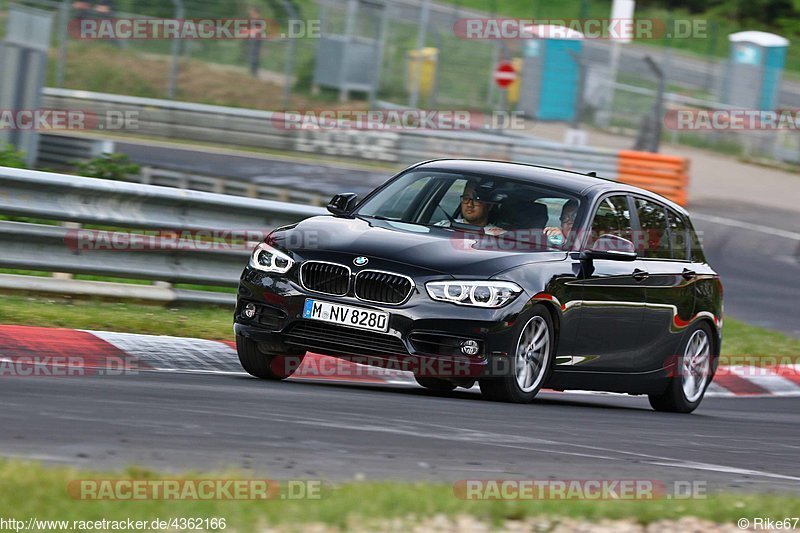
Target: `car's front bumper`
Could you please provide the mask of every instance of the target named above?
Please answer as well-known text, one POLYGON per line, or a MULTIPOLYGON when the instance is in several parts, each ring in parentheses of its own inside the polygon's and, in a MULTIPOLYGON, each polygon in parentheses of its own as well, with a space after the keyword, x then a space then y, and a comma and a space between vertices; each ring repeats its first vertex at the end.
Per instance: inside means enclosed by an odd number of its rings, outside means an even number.
POLYGON ((414 279, 415 288, 410 298, 402 305, 378 304, 361 301, 352 296, 334 296, 307 291, 292 276, 272 275, 247 266, 240 280, 234 326, 236 334, 270 346, 299 351, 307 351, 347 358, 359 362, 397 367, 427 376, 455 380, 468 380, 489 374, 501 374, 509 369, 509 353, 513 353, 516 340, 514 332, 517 318, 527 302, 524 293, 500 310, 455 305, 430 299, 424 287, 425 282, 435 278, 414 279), (389 312, 388 333, 378 333, 302 317, 306 298, 389 312), (465 355, 461 350, 462 341, 475 340, 480 348, 476 355, 465 355), (248 303, 256 304, 257 312, 254 318, 247 318, 242 311, 248 303))

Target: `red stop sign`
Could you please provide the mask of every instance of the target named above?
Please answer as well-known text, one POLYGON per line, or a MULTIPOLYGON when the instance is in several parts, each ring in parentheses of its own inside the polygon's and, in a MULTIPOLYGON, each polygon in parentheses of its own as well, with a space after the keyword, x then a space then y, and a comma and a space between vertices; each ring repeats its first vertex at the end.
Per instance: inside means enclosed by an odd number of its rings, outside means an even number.
POLYGON ((494 73, 493 77, 497 85, 501 88, 506 88, 517 79, 517 73, 512 63, 507 61, 504 61, 499 64, 494 73))

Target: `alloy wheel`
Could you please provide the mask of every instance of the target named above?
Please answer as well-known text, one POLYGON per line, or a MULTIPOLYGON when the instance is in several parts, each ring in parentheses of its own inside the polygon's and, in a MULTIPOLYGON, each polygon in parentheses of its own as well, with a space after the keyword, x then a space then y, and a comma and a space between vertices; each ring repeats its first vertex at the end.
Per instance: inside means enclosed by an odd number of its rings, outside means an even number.
POLYGON ((530 392, 537 388, 544 377, 549 359, 550 343, 550 334, 547 322, 542 317, 536 316, 530 319, 523 329, 517 345, 515 363, 515 375, 518 386, 522 392, 530 392))

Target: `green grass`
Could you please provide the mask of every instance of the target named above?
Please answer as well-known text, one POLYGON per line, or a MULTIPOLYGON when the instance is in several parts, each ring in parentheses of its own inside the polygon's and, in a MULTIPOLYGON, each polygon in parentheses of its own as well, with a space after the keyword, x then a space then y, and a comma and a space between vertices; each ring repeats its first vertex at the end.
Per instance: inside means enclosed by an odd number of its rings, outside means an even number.
POLYGON ((800 339, 791 338, 781 333, 727 318, 724 319, 722 353, 724 363, 724 356, 737 356, 741 355, 775 357, 787 357, 800 361, 800 339))
MULTIPOLYGON (((298 530, 302 524, 321 523, 345 529, 394 518, 404 518, 416 521, 439 514, 450 516, 469 515, 499 526, 504 520, 517 520, 535 516, 571 517, 595 521, 603 519, 632 519, 643 524, 686 516, 694 516, 720 523, 733 523, 742 516, 800 516, 800 497, 785 495, 717 494, 692 500, 606 501, 571 500, 513 501, 476 501, 455 497, 452 485, 443 483, 355 482, 338 485, 324 484, 319 499, 290 499, 266 501, 141 501, 85 501, 72 499, 66 491, 69 481, 84 479, 160 479, 159 473, 131 467, 121 472, 82 471, 64 467, 46 468, 38 464, 0 460, 0 517, 25 520, 29 517, 58 520, 148 520, 181 517, 225 518, 227 529, 234 531, 255 531, 271 525, 282 524, 298 530)), ((164 479, 243 479, 255 476, 229 471, 212 474, 167 475, 164 479)))
MULTIPOLYGON (((52 299, 7 295, 0 300, 0 323, 102 330, 160 335, 169 335, 228 340, 232 338, 232 313, 229 308, 199 305, 168 308, 156 305, 64 299, 52 299)), ((800 357, 800 339, 794 339, 772 330, 746 324, 740 321, 726 317, 724 323, 722 356, 782 356, 800 357)))
POLYGON ((90 300, 52 299, 7 295, 0 298, 0 322, 10 324, 102 330, 159 335, 168 335, 225 340, 232 340, 232 309, 213 306, 171 307, 167 308, 157 305, 107 302, 90 300))

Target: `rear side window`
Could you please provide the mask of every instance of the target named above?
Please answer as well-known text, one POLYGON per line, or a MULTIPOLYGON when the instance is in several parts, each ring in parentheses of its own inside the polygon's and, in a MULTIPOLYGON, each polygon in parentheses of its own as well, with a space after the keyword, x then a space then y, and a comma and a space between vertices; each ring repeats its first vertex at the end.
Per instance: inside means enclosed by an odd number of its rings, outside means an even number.
POLYGON ((637 249, 640 255, 645 258, 672 259, 672 254, 670 244, 666 208, 656 203, 637 198, 635 202, 641 230, 641 235, 636 239, 637 249))
POLYGON ((628 206, 627 198, 624 196, 612 196, 606 198, 601 202, 596 211, 592 221, 591 232, 586 247, 590 249, 595 240, 602 235, 609 234, 624 238, 628 240, 632 240, 631 216, 628 206))
POLYGON ((691 222, 688 222, 688 226, 690 242, 691 256, 691 260, 695 262, 701 263, 705 263, 706 259, 701 245, 701 241, 698 234, 695 230, 691 222))
POLYGON ((669 209, 667 210, 669 226, 670 241, 673 259, 680 260, 689 260, 688 229, 684 220, 678 213, 669 209))

